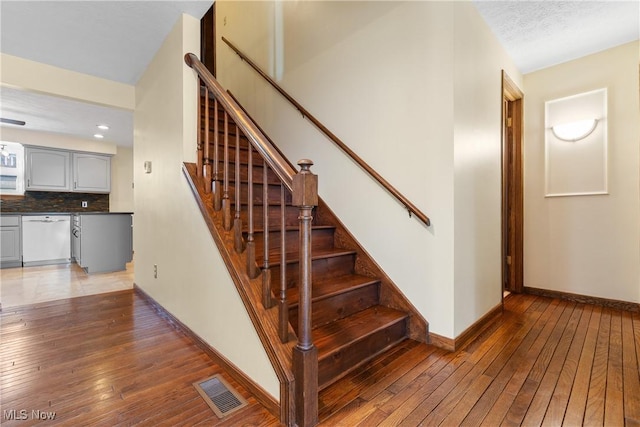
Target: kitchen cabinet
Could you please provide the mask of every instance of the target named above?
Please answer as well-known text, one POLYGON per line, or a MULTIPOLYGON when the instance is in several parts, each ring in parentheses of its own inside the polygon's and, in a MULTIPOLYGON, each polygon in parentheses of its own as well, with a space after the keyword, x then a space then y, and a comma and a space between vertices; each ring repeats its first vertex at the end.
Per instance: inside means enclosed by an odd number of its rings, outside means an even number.
POLYGON ((94 193, 110 193, 111 181, 111 156, 96 153, 76 152, 32 146, 27 146, 25 151, 26 163, 26 191, 48 191, 94 193))
POLYGON ((21 233, 21 220, 19 215, 3 216, 0 217, 0 268, 11 267, 22 267, 21 233))
POLYGON ((75 260, 87 273, 107 272, 125 270, 126 264, 132 260, 132 215, 128 213, 111 213, 107 214, 74 214, 74 224, 72 234, 72 249, 75 260))
POLYGON ((73 191, 77 192, 92 193, 109 193, 111 181, 111 157, 109 156, 90 153, 73 153, 72 157, 73 165, 73 181, 74 179, 73 191))
POLYGON ((41 148, 31 147, 27 147, 25 152, 26 162, 26 190, 45 191, 55 191, 66 192, 71 191, 71 153, 67 151, 41 148))

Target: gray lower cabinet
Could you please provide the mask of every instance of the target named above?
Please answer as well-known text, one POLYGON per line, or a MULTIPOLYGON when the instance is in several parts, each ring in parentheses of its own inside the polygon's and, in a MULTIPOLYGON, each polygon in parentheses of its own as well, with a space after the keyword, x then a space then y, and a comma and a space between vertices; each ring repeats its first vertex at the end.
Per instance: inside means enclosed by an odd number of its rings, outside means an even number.
POLYGON ((21 218, 19 215, 13 216, 0 216, 0 268, 11 267, 22 267, 21 232, 21 218))
POLYGON ((74 215, 74 224, 72 234, 72 254, 78 264, 88 273, 107 272, 125 270, 126 264, 132 260, 132 214, 82 214, 74 215))

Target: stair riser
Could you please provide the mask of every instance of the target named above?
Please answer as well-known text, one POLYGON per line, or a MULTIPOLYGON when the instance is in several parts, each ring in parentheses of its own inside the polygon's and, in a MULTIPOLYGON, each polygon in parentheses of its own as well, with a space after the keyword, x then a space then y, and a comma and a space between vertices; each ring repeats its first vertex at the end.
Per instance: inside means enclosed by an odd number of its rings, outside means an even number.
POLYGON ((390 347, 406 338, 407 334, 406 325, 406 320, 403 320, 352 343, 352 344, 320 360, 318 364, 318 374, 319 388, 323 389, 347 373, 353 370, 366 361, 390 347))
MULTIPOLYGON (((313 229, 311 238, 312 250, 333 248, 333 239, 334 229, 313 229)), ((299 248, 299 230, 287 230, 285 234, 285 248, 287 253, 298 252, 299 248)), ((271 255, 281 253, 281 235, 280 231, 273 231, 269 233, 269 248, 271 255)), ((263 259, 264 243, 264 232, 254 233, 256 244, 256 251, 257 257, 260 261, 263 259)))
MULTIPOLYGON (((320 277, 326 278, 335 277, 339 277, 344 275, 353 273, 355 255, 344 255, 328 258, 317 259, 312 261, 312 282, 320 277)), ((287 287, 294 287, 299 285, 299 262, 289 262, 286 267, 286 279, 287 287)), ((280 284, 280 265, 275 265, 271 267, 272 275, 272 282, 274 289, 278 289, 280 284)))
MULTIPOLYGON (((379 304, 379 287, 377 282, 370 285, 312 302, 312 327, 314 328, 345 317, 357 312, 373 306, 379 304)), ((298 304, 290 308, 289 313, 290 322, 297 334, 298 331, 298 304)))
MULTIPOLYGON (((264 181, 262 161, 260 161, 259 164, 255 163, 252 168, 253 174, 252 179, 252 183, 261 185, 264 181)), ((271 185, 279 185, 281 182, 272 170, 268 170, 267 183, 271 185)), ((230 185, 235 181, 235 164, 230 161, 228 169, 228 178, 230 185)), ((241 164, 240 171, 240 178, 241 182, 248 182, 248 165, 241 164)), ((218 176, 221 182, 224 182, 224 164, 223 159, 220 159, 218 166, 218 176)), ((212 174, 215 174, 214 162, 211 161, 212 174)))
MULTIPOLYGON (((281 218, 281 213, 280 206, 273 206, 269 205, 269 229, 280 228, 281 218)), ((286 226, 297 226, 299 222, 298 218, 299 210, 297 207, 291 206, 286 206, 285 213, 285 222, 286 226)), ((253 218, 254 230, 259 230, 264 229, 263 210, 263 206, 259 205, 254 207, 254 213, 253 218)), ((248 231, 248 217, 247 206, 243 204, 240 217, 241 217, 243 224, 243 230, 248 231)), ((232 216, 236 205, 232 203, 232 216)))
MULTIPOLYGON (((271 206, 280 206, 280 185, 268 184, 268 201, 271 206)), ((263 184, 254 184, 253 197, 254 204, 262 204, 263 196, 263 184)), ((240 184, 240 195, 242 204, 245 205, 248 203, 248 184, 245 182, 240 184)), ((229 193, 232 200, 235 200, 235 190, 236 186, 233 180, 229 184, 229 193)), ((285 190, 285 203, 290 205, 292 200, 291 193, 285 190)))

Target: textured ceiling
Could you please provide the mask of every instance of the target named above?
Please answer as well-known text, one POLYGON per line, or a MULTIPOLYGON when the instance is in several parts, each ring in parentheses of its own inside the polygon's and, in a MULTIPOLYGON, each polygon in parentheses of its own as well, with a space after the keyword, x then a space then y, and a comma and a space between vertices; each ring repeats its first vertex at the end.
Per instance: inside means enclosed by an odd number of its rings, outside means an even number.
MULTIPOLYGON (((167 0, 159 1, 20 1, 0 0, 0 52, 128 84, 135 85, 181 13, 187 13, 200 19, 212 4, 212 0, 192 1, 167 0)), ((640 1, 536 1, 520 0, 504 1, 472 0, 523 74, 638 39, 640 14, 640 1)), ((10 88, 0 90, 0 116, 27 121, 26 129, 65 134, 87 139, 92 138, 96 124, 106 122, 112 126, 104 139, 118 145, 131 146, 133 141, 132 113, 41 94, 29 93, 10 88)))
POLYGON ((522 73, 527 73, 584 56, 638 39, 640 34, 640 1, 556 1, 498 1, 474 0, 474 4, 522 73))

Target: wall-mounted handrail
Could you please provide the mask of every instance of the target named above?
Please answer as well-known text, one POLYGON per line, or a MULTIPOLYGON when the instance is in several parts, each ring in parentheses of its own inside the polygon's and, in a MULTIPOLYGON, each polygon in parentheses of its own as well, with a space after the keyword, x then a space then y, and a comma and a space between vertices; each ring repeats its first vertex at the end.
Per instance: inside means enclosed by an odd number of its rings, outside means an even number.
POLYGON ((225 110, 231 114, 235 122, 242 130, 244 134, 267 162, 272 170, 285 185, 288 190, 292 190, 293 177, 297 173, 289 164, 283 156, 278 152, 237 103, 222 87, 213 77, 209 71, 192 52, 185 55, 185 61, 190 67, 196 71, 200 78, 213 94, 216 99, 224 106, 225 110))
POLYGON ((222 36, 222 40, 243 60, 249 65, 283 96, 306 118, 310 121, 372 177, 400 202, 408 211, 410 216, 414 215, 428 227, 430 224, 430 219, 408 199, 361 158, 307 110, 290 95, 246 55, 237 48, 226 38, 222 36))

